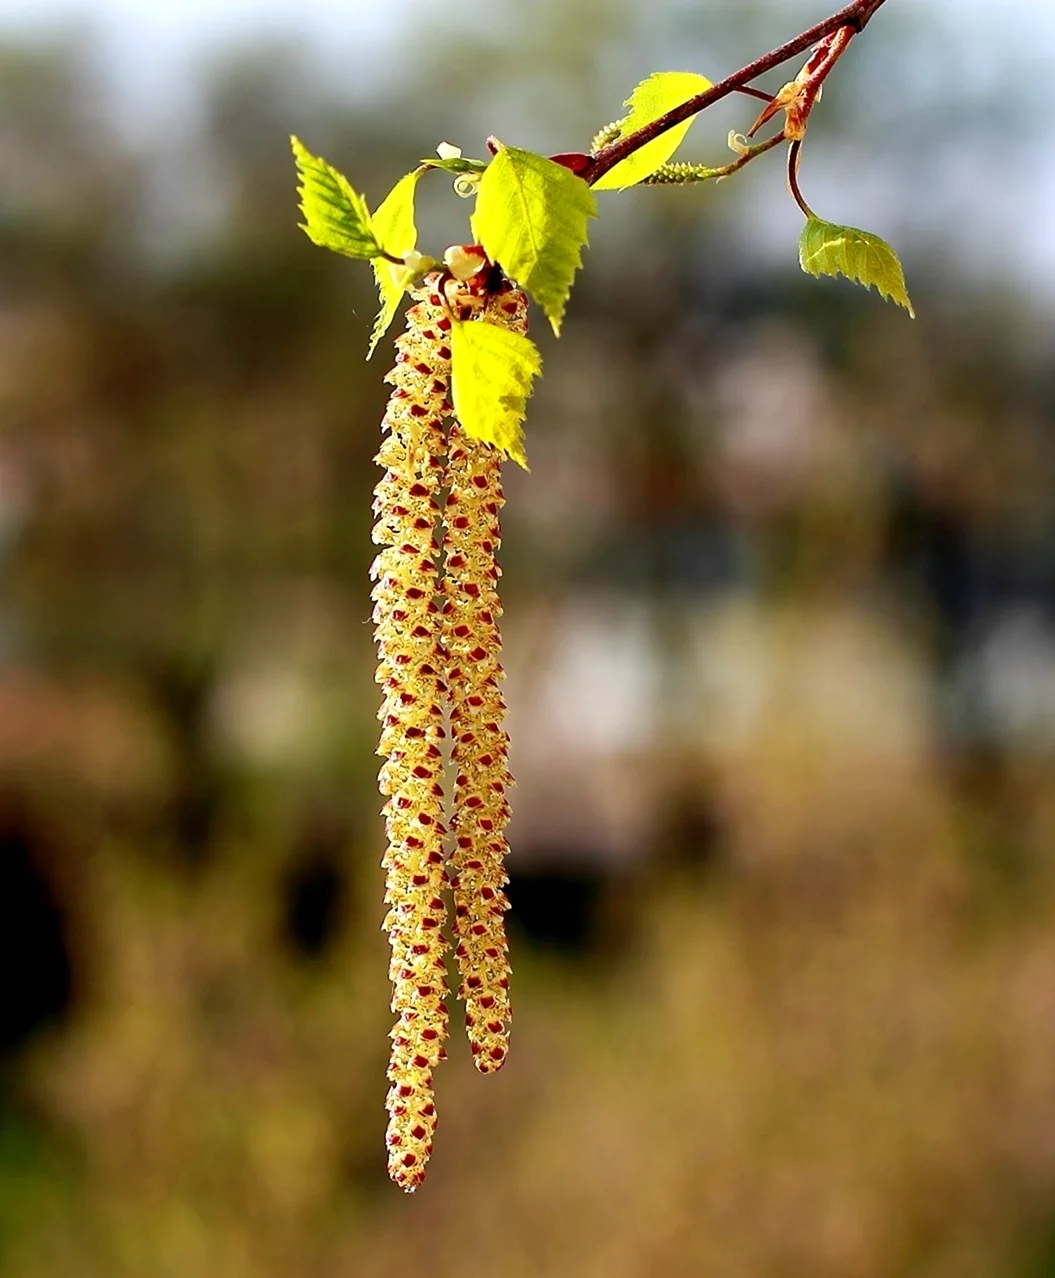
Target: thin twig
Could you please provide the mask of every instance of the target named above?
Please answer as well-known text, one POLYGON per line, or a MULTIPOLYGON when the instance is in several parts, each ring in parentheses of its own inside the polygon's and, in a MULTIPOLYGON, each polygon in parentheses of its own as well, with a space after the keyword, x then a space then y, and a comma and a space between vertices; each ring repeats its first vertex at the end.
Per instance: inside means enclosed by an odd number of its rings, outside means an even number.
POLYGON ((722 81, 674 108, 644 127, 603 147, 578 174, 591 185, 617 164, 666 131, 749 84, 752 80, 811 48, 817 42, 843 26, 857 32, 863 29, 886 0, 854 0, 850 4, 787 42, 756 59, 722 81))
POLYGON ((740 86, 735 91, 745 95, 750 96, 762 101, 770 102, 772 95, 762 90, 747 86, 740 86))
POLYGON ((798 180, 798 173, 801 156, 801 139, 792 142, 789 148, 788 157, 787 180, 789 189, 796 202, 808 220, 814 220, 816 216, 803 197, 798 180))
POLYGON ((786 139, 783 130, 760 143, 746 148, 736 159, 723 166, 708 168, 702 165, 680 164, 666 165, 644 179, 643 185, 656 185, 686 184, 714 179, 719 180, 738 171, 754 159, 774 148, 786 139), (674 175, 677 170, 682 170, 679 176, 674 175))

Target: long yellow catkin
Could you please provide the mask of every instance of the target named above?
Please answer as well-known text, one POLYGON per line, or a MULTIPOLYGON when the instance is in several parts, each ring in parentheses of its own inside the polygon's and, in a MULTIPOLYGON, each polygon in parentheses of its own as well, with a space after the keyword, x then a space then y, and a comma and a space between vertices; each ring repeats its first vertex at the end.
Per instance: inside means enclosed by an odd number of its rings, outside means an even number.
POLYGON ((386 379, 394 385, 383 423, 386 434, 376 460, 385 470, 375 489, 373 539, 383 547, 372 566, 375 633, 379 660, 377 678, 383 689, 379 753, 386 758, 379 775, 388 840, 385 926, 391 946, 392 1010, 397 1014, 390 1056, 387 1141, 390 1176, 408 1192, 423 1182, 436 1124, 432 1071, 443 1057, 447 1023, 444 925, 446 920, 442 770, 446 692, 440 615, 437 603, 439 491, 443 483, 450 352, 444 339, 452 323, 428 281, 407 313, 407 329, 397 340, 396 365, 386 379))
MULTIPOLYGON (((505 706, 502 691, 499 579, 500 511, 504 501, 501 479, 501 454, 493 445, 467 437, 455 421, 450 430, 444 527, 443 629, 452 739, 452 759, 456 772, 451 825, 455 843, 450 860, 457 959, 469 1041, 477 1069, 490 1073, 502 1067, 507 1053, 510 1015, 508 946, 504 927, 507 841, 504 833, 511 812, 505 794, 512 781, 507 765, 509 740, 504 728, 505 706)), ((522 292, 508 285, 486 301, 482 320, 526 332, 527 299, 522 292)))
POLYGON ((383 687, 380 784, 389 846, 384 857, 394 1011, 387 1105, 389 1173, 408 1192, 423 1182, 437 1124, 432 1072, 446 1052, 446 890, 453 892, 456 951, 470 1045, 478 1069, 489 1073, 501 1067, 507 1054, 510 1012, 508 951, 504 929, 509 775, 503 699, 497 553, 500 543, 501 455, 494 446, 466 437, 451 415, 449 336, 453 320, 491 323, 526 332, 526 296, 507 283, 489 292, 489 263, 467 281, 432 274, 415 293, 388 381, 394 385, 383 423, 385 437, 376 459, 385 470, 375 489, 373 539, 383 547, 372 567, 378 681, 383 687), (449 714, 455 775, 451 823, 455 847, 445 863, 444 792, 442 788, 444 721, 449 714), (437 532, 442 520, 444 565, 441 578, 437 532))

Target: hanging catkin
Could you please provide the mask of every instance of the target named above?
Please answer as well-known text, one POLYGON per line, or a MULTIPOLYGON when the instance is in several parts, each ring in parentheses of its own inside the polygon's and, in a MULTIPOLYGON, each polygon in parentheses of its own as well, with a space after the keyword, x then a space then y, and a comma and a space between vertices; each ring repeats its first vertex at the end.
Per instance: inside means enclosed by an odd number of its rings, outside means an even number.
POLYGON ((375 632, 378 655, 377 679, 383 689, 379 753, 386 758, 379 775, 388 840, 385 857, 387 915, 384 925, 391 943, 392 1010, 398 1015, 391 1037, 388 1144, 390 1176, 408 1191, 422 1182, 436 1124, 432 1074, 444 1054, 447 1022, 445 940, 444 792, 441 785, 446 691, 438 591, 437 497, 443 478, 450 352, 444 341, 452 323, 428 281, 407 312, 407 329, 397 341, 396 365, 386 378, 394 386, 382 424, 386 434, 376 459, 385 472, 375 488, 373 540, 383 546, 372 566, 375 632))
MULTIPOLYGON (((499 579, 500 511, 504 501, 501 479, 501 455, 494 445, 467 437, 455 421, 450 429, 444 526, 443 630, 455 775, 451 827, 454 843, 450 861, 457 959, 469 1041, 477 1068, 486 1073, 499 1069, 506 1059, 510 1014, 508 950, 504 926, 507 842, 504 833, 511 812, 505 794, 512 781, 508 768, 508 736, 504 728, 505 706, 502 691, 499 579)), ((523 293, 507 284, 488 299, 479 320, 526 332, 527 301, 523 293)))
POLYGON ((397 1013, 389 1069, 389 1173, 398 1184, 411 1191, 423 1181, 436 1124, 432 1071, 444 1057, 447 889, 453 894, 457 964, 471 1050, 479 1070, 492 1073, 506 1060, 510 1012, 508 953, 504 929, 509 776, 501 654, 498 550, 500 543, 501 455, 493 445, 467 437, 451 414, 449 335, 454 322, 486 322, 525 332, 526 297, 505 281, 489 291, 494 272, 478 253, 459 249, 454 259, 473 270, 468 280, 432 274, 414 294, 389 380, 394 385, 383 423, 385 437, 376 459, 385 470, 375 489, 373 539, 383 547, 372 568, 378 682, 383 686, 380 781, 388 836, 385 927, 391 944, 392 1010, 397 1013), (449 716, 454 777, 450 824, 454 846, 446 863, 443 773, 445 721, 449 716), (437 533, 443 523, 443 568, 437 533))

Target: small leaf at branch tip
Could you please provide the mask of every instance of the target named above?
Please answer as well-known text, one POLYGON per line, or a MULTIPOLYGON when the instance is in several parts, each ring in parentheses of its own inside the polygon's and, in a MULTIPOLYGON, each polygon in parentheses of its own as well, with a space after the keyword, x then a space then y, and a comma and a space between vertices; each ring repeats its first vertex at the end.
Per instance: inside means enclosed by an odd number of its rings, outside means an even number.
POLYGON ((867 287, 874 286, 881 295, 906 309, 911 317, 916 317, 906 286, 902 266, 894 250, 878 236, 854 228, 837 225, 812 216, 806 223, 799 241, 800 265, 805 272, 815 275, 844 276, 867 287))
POLYGON ((429 169, 445 171, 454 174, 481 174, 486 167, 486 162, 459 156, 458 157, 442 158, 424 157, 420 162, 422 166, 429 169))
MULTIPOLYGON (((692 72, 656 72, 637 85, 625 105, 630 108, 629 114, 618 122, 619 137, 624 138, 638 131, 662 116, 668 111, 709 88, 712 83, 703 76, 692 72)), ((668 130, 616 164, 593 185, 594 190, 624 189, 637 184, 668 162, 680 145, 694 120, 694 116, 668 130)))
POLYGON ((295 135, 291 141, 299 179, 300 207, 306 221, 301 227, 315 244, 357 259, 370 259, 382 256, 382 249, 375 233, 365 198, 353 189, 345 177, 325 160, 312 154, 295 135))

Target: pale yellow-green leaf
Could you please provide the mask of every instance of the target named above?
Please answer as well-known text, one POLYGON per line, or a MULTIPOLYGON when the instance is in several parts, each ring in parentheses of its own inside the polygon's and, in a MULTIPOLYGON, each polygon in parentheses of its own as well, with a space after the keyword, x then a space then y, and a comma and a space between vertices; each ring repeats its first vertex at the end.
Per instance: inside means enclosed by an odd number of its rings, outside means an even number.
POLYGON ((300 180, 301 209, 306 220, 302 227, 315 244, 352 257, 370 259, 380 255, 381 249, 373 232, 366 200, 350 186, 346 178, 326 161, 314 155, 294 136, 291 141, 300 180))
POLYGON ((575 272, 582 264, 581 250, 587 243, 587 219, 596 216, 596 203, 587 184, 568 169, 540 155, 504 145, 481 177, 475 212, 472 219, 473 235, 492 259, 537 302, 558 334, 575 272))
POLYGON ((486 321, 454 322, 451 334, 452 368, 452 401, 455 415, 468 436, 495 445, 505 454, 526 468, 522 426, 533 381, 541 370, 541 357, 533 342, 524 335, 486 321))
POLYGON ((878 236, 854 228, 836 225, 814 217, 808 220, 800 238, 799 249, 800 263, 804 271, 814 275, 844 276, 867 287, 874 286, 882 296, 905 308, 914 319, 915 313, 907 291, 902 266, 894 250, 878 236))
MULTIPOLYGON (((635 88, 625 105, 630 108, 629 114, 619 122, 620 136, 625 137, 657 119, 674 107, 709 88, 712 83, 700 74, 686 72, 662 72, 653 74, 635 88)), ((592 185, 594 190, 624 189, 640 182, 669 161, 680 145, 694 120, 694 116, 668 130, 616 165, 592 185)))
MULTIPOLYGON (((421 171, 415 170, 401 179, 378 208, 371 219, 374 234, 381 246, 389 255, 401 258, 416 247, 417 234, 414 217, 415 188, 421 171)), ((375 259, 373 265, 380 296, 381 306, 371 337, 367 358, 371 357, 378 343, 391 324, 405 291, 406 269, 384 260, 375 259)))

